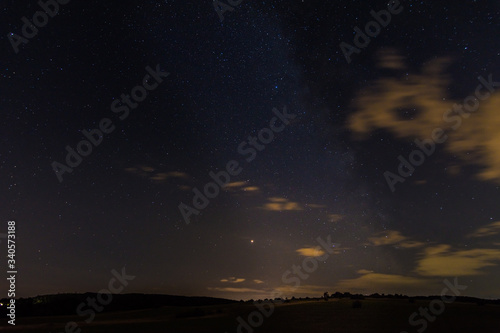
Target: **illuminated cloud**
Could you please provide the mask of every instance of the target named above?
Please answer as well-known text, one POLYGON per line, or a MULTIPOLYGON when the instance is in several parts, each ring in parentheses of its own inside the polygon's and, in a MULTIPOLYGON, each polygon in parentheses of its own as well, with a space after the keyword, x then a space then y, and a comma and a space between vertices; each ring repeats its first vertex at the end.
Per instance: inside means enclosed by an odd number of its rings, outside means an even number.
POLYGON ((373 271, 364 269, 360 269, 362 270, 358 270, 357 273, 360 274, 364 275, 367 274, 373 273, 373 271))
POLYGON ((406 69, 405 60, 402 56, 400 56, 397 50, 390 48, 382 49, 379 53, 378 62, 378 66, 381 68, 391 69, 395 70, 406 69))
POLYGON ((177 171, 165 172, 161 172, 153 173, 156 169, 152 167, 146 166, 140 166, 138 167, 133 167, 125 168, 125 171, 147 178, 151 180, 160 182, 164 181, 169 178, 186 179, 192 179, 187 173, 177 171))
POLYGON ((403 242, 402 242, 398 244, 399 247, 406 248, 414 248, 421 247, 425 245, 425 243, 416 241, 408 240, 403 242))
POLYGON ((381 78, 359 93, 355 101, 356 112, 349 118, 348 126, 355 133, 363 137, 377 129, 386 129, 401 138, 410 138, 414 137, 425 138, 430 136, 433 129, 442 123, 442 114, 453 105, 448 101, 443 100, 446 96, 446 88, 449 83, 449 78, 441 74, 445 63, 449 61, 448 59, 437 59, 425 65, 421 74, 410 74, 401 78, 381 78), (409 112, 416 110, 414 116, 409 112))
POLYGON ((150 177, 151 180, 159 181, 163 181, 169 178, 184 179, 190 179, 190 177, 188 174, 181 172, 175 171, 171 171, 173 172, 161 173, 157 173, 153 176, 150 177))
POLYGON ((438 245, 430 247, 424 249, 423 253, 427 256, 432 256, 448 252, 451 248, 451 246, 446 244, 441 244, 439 245, 438 245))
POLYGON ((324 255, 325 254, 325 250, 324 252, 319 246, 317 247, 311 247, 301 248, 296 250, 299 254, 299 255, 307 257, 319 257, 324 255))
MULTIPOLYGON (((481 180, 493 180, 500 183, 500 131, 498 131, 500 124, 500 94, 497 93, 487 100, 481 102, 478 111, 474 112, 469 118, 464 119, 460 128, 450 134, 448 149, 451 153, 459 155, 465 162, 472 164, 477 164, 483 167, 478 176, 481 180)), ((498 76, 496 81, 500 81, 498 76)))
POLYGON ((265 282, 263 281, 258 279, 254 279, 253 282, 257 284, 261 284, 265 282))
POLYGON ((259 191, 259 187, 255 186, 247 186, 249 187, 244 187, 243 190, 244 191, 250 192, 259 191))
POLYGON ((363 275, 357 278, 342 280, 335 286, 336 290, 347 290, 352 292, 367 293, 375 292, 394 293, 399 293, 403 290, 415 290, 429 287, 429 281, 425 279, 410 277, 401 275, 376 273, 369 270, 361 269, 357 273, 363 275))
POLYGON ((166 179, 167 179, 167 173, 158 173, 153 176, 149 178, 152 180, 161 181, 162 181, 166 179))
POLYGON ((280 286, 274 289, 274 292, 278 292, 282 294, 281 298, 282 297, 293 297, 291 296, 300 297, 309 296, 313 295, 322 296, 324 292, 328 292, 332 290, 332 286, 314 285, 302 285, 297 286, 293 285, 286 285, 280 286))
MULTIPOLYGON (((382 129, 389 131, 397 137, 404 139, 431 139, 434 128, 440 128, 446 131, 448 138, 443 144, 448 152, 461 158, 463 164, 478 164, 481 168, 477 175, 479 179, 500 182, 500 114, 500 93, 496 92, 492 93, 490 97, 480 102, 477 111, 460 116, 457 110, 451 111, 455 104, 462 104, 467 96, 459 100, 453 100, 448 97, 447 90, 450 83, 449 77, 443 73, 446 65, 451 61, 447 58, 440 58, 429 62, 422 67, 421 73, 381 78, 371 84, 360 92, 354 100, 353 106, 356 110, 348 120, 348 126, 358 138, 365 138, 375 130, 382 129)), ((393 55, 382 54, 379 63, 380 67, 400 68, 401 57, 393 55)), ((481 84, 475 77, 471 75, 472 85, 481 84)), ((486 95, 489 91, 484 86, 481 90, 481 95, 486 95)), ((493 77, 492 81, 496 82, 500 81, 500 77, 493 77)), ((483 77, 488 80, 489 73, 483 73, 483 77)), ((475 93, 473 88, 471 96, 475 93)))
POLYGON ((245 281, 247 279, 241 278, 231 277, 227 279, 221 279, 220 282, 229 283, 241 283, 245 281))
POLYGON ((334 223, 337 222, 338 222, 343 219, 343 216, 339 214, 329 214, 328 217, 329 221, 334 223))
POLYGON ((186 173, 177 171, 173 171, 165 174, 167 178, 181 178, 188 179, 192 178, 186 173))
POLYGON ((376 234, 372 237, 367 238, 373 246, 380 246, 393 245, 394 247, 409 248, 415 248, 424 246, 426 244, 421 242, 410 240, 405 236, 402 235, 399 231, 391 230, 380 232, 376 234))
POLYGON ((302 206, 299 203, 295 202, 287 201, 289 200, 285 198, 281 198, 273 197, 267 200, 271 202, 266 203, 262 208, 261 206, 262 209, 270 211, 299 211, 303 210, 302 206))
POLYGON ((461 276, 480 275, 484 273, 480 269, 490 266, 496 266, 498 261, 500 261, 500 249, 484 249, 480 248, 476 249, 453 251, 450 245, 442 244, 437 246, 428 248, 423 251, 422 256, 418 261, 416 272, 421 275, 426 276, 461 276))
POLYGON ((469 237, 483 237, 495 235, 500 233, 500 221, 497 221, 480 228, 479 228, 468 236, 469 237))
POLYGON ((236 181, 238 182, 233 182, 225 184, 224 187, 225 189, 229 189, 238 188, 246 185, 248 183, 244 181, 236 181))
POLYGON ((388 230, 383 232, 378 233, 373 237, 368 238, 368 239, 372 244, 376 246, 387 245, 391 245, 399 243, 407 239, 408 238, 400 234, 400 232, 393 230, 388 230))
POLYGON ((306 204, 306 206, 310 208, 317 209, 326 208, 326 205, 314 204, 306 204))
POLYGON ((241 288, 235 287, 209 287, 206 289, 213 291, 227 292, 242 293, 263 293, 266 291, 256 289, 240 287, 241 288))
POLYGON ((245 181, 237 181, 235 182, 231 182, 226 184, 221 188, 227 192, 242 194, 242 193, 250 195, 253 194, 260 192, 260 188, 256 186, 250 185, 249 182, 245 181))

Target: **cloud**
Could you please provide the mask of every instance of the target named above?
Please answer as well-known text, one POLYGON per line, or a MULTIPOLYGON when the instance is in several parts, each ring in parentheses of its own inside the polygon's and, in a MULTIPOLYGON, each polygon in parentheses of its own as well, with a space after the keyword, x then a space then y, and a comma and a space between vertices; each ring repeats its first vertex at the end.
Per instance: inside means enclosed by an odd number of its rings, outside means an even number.
POLYGON ((498 221, 489 224, 483 227, 479 228, 472 233, 467 236, 469 237, 483 237, 495 235, 500 233, 500 221, 498 221))
POLYGON ((364 274, 362 275, 367 274, 373 273, 373 271, 364 269, 359 270, 356 272, 359 274, 364 274))
MULTIPOLYGON (((473 164, 481 167, 477 174, 478 179, 500 182, 500 117, 500 93, 494 91, 488 99, 480 101, 477 111, 470 113, 458 110, 467 96, 463 96, 462 100, 453 100, 449 98, 447 91, 451 78, 443 73, 446 65, 451 61, 447 58, 439 58, 429 62, 423 66, 421 72, 416 74, 406 74, 399 77, 384 77, 377 80, 358 93, 353 106, 356 110, 348 120, 348 127, 358 138, 363 139, 375 130, 384 129, 402 139, 430 139, 435 128, 445 129, 448 138, 443 144, 448 152, 459 157, 462 164, 473 164)), ((379 65, 388 68, 401 68, 399 56, 382 54, 379 65)), ((480 85, 480 81, 471 76, 472 86, 480 85)), ((483 87, 480 94, 485 95, 490 92, 483 87)), ((489 74, 484 72, 487 82, 489 74)), ((470 96, 475 96, 472 90, 470 96)), ((469 99, 470 104, 475 99, 469 99)))
POLYGON ((442 244, 437 246, 426 248, 421 255, 421 258, 417 261, 418 265, 415 271, 419 274, 425 276, 463 276, 480 275, 484 273, 480 269, 490 266, 496 266, 498 261, 500 261, 500 249, 485 249, 483 248, 453 251, 450 245, 442 244))
POLYGON ((206 289, 213 291, 227 292, 242 293, 263 293, 266 291, 256 289, 241 287, 209 287, 206 289))
POLYGON ((310 257, 319 257, 324 255, 326 253, 318 246, 316 247, 309 247, 297 249, 296 252, 298 252, 301 256, 310 257))
POLYGON ((253 282, 257 284, 261 284, 265 282, 263 281, 258 279, 254 279, 253 282))
POLYGON ((151 180, 163 181, 163 180, 167 179, 167 173, 158 173, 154 176, 150 177, 151 180))
POLYGON ((150 176, 149 179, 156 181, 164 181, 170 178, 181 179, 187 179, 187 180, 191 178, 187 173, 176 171, 172 171, 170 172, 165 172, 157 173, 153 176, 150 176))
POLYGON ((378 233, 373 237, 368 238, 368 239, 373 245, 377 246, 386 245, 390 245, 399 243, 407 239, 408 238, 402 235, 401 235, 399 231, 392 230, 388 230, 383 232, 378 233))
POLYGON ((326 208, 326 205, 316 204, 306 204, 306 206, 310 208, 317 209, 326 208))
POLYGON ((245 181, 236 181, 238 182, 233 182, 225 184, 224 187, 225 189, 229 189, 238 188, 246 185, 248 183, 245 181))
POLYGON ((153 173, 156 169, 152 167, 146 166, 140 166, 138 167, 133 167, 125 168, 125 171, 147 178, 151 180, 160 182, 164 181, 169 178, 184 179, 192 179, 187 173, 177 171, 165 172, 161 172, 153 173))
POLYGON ((247 279, 241 278, 231 277, 227 279, 221 279, 220 282, 229 283, 241 283, 245 281, 247 279))
POLYGON ((147 172, 153 172, 155 169, 152 167, 146 166, 142 166, 140 167, 142 171, 147 172))
POLYGON ((423 67, 423 74, 410 74, 401 78, 382 78, 372 84, 367 88, 359 92, 354 105, 357 111, 349 118, 348 126, 356 134, 364 136, 377 129, 386 129, 401 138, 417 137, 424 138, 428 137, 434 128, 441 124, 443 114, 452 104, 442 99, 446 97, 445 90, 449 82, 448 77, 441 74, 444 66, 450 59, 442 59, 432 61, 423 67), (413 115, 407 111, 419 110, 413 115))
POLYGON ((406 69, 405 61, 404 57, 400 56, 398 50, 391 48, 385 48, 378 52, 378 66, 381 68, 391 69, 395 70, 402 69, 406 69))
POLYGON ((173 171, 165 174, 167 178, 181 178, 188 179, 192 178, 186 173, 177 171, 173 171))
POLYGON ((297 202, 292 202, 285 198, 271 197, 272 198, 268 198, 268 203, 264 204, 261 208, 265 210, 272 211, 299 211, 303 210, 302 206, 297 202))
POLYGON ((389 230, 381 232, 376 234, 372 237, 367 238, 373 245, 378 246, 393 245, 397 247, 408 248, 414 248, 423 246, 425 244, 421 242, 410 240, 407 237, 402 235, 399 231, 393 230, 389 230))
POLYGON ((429 286, 429 281, 425 279, 393 274, 388 274, 376 273, 372 271, 364 269, 360 269, 357 273, 363 275, 357 278, 342 280, 335 285, 336 290, 347 290, 353 292, 367 293, 368 292, 400 293, 403 290, 412 290, 421 289, 429 286))
POLYGON ((402 247, 403 248, 412 248, 421 247, 425 245, 425 243, 416 241, 408 240, 398 244, 398 246, 402 247))
POLYGON ((345 217, 339 214, 329 214, 328 217, 329 221, 334 223, 339 221, 343 219, 345 217))
POLYGON ((280 286, 274 289, 274 293, 278 292, 282 294, 280 297, 289 297, 296 296, 294 297, 313 296, 322 296, 324 292, 329 292, 332 290, 332 286, 316 285, 302 285, 298 286, 284 285, 285 286, 280 286))
POLYGON ((244 187, 243 190, 244 191, 250 192, 259 191, 259 187, 255 186, 247 186, 249 187, 244 187))

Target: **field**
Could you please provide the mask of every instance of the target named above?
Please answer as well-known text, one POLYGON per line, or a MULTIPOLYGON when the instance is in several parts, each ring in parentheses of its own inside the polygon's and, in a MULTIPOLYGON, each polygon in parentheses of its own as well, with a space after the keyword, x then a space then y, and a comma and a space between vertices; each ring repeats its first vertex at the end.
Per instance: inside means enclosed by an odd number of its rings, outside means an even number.
MULTIPOLYGON (((177 333, 190 332, 238 332, 242 333, 257 332, 364 332, 368 333, 385 332, 416 332, 423 327, 422 323, 411 327, 408 319, 413 312, 429 306, 429 301, 418 300, 413 303, 399 299, 366 299, 361 301, 361 308, 352 308, 353 300, 343 299, 334 299, 327 301, 298 301, 277 305, 269 318, 265 317, 261 326, 249 330, 238 326, 237 317, 241 316, 247 322, 248 315, 257 308, 251 303, 240 303, 225 305, 194 307, 165 307, 153 309, 98 314, 92 322, 87 324, 78 316, 62 316, 18 318, 15 327, 7 324, 7 320, 2 317, 0 331, 4 332, 55 333, 63 332, 66 322, 75 321, 83 333, 136 332, 152 333, 167 332, 177 333)), ((471 303, 456 303, 447 304, 443 313, 435 317, 434 322, 429 322, 425 332, 453 333, 464 332, 500 333, 500 305, 485 305, 481 306, 471 303)), ((77 328, 68 332, 80 332, 77 328)), ((416 320, 424 318, 419 316, 416 320)))

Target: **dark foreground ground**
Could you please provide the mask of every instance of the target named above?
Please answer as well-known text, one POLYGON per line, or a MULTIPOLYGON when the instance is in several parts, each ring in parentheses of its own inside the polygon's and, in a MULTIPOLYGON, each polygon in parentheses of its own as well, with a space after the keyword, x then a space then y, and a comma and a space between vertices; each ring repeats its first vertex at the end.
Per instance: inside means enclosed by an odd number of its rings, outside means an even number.
MULTIPOLYGON (((418 300, 411 304, 408 300, 380 299, 364 299, 361 308, 352 308, 353 300, 339 299, 327 301, 300 301, 277 305, 273 314, 263 320, 261 327, 238 330, 237 316, 247 319, 249 314, 256 309, 252 304, 237 304, 191 307, 165 307, 153 309, 98 314, 93 322, 86 324, 81 316, 62 316, 17 318, 15 327, 7 324, 7 319, 0 319, 0 332, 26 332, 31 333, 40 332, 49 333, 64 332, 64 327, 67 322, 76 321, 82 333, 98 333, 110 332, 131 333, 170 332, 174 333, 189 332, 239 332, 243 333, 254 332, 305 332, 309 333, 326 332, 369 332, 398 333, 405 331, 409 333, 416 332, 422 328, 423 318, 419 316, 414 320, 422 320, 418 325, 413 326, 409 325, 409 317, 421 307, 425 308, 429 306, 429 301, 418 300)), ((429 322, 425 332, 454 333, 465 332, 500 333, 500 305, 481 305, 457 302, 446 305, 444 312, 435 318, 433 322, 429 322)), ((78 329, 68 331, 78 333, 78 329)))

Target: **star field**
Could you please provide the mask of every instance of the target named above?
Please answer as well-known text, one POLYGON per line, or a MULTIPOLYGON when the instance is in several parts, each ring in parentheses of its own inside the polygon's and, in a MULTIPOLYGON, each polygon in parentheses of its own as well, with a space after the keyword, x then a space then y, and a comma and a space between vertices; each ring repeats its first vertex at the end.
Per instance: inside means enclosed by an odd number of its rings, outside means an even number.
POLYGON ((442 279, 458 277, 467 287, 468 296, 500 298, 497 281, 500 259, 500 145, 499 133, 500 79, 499 2, 492 1, 446 2, 400 1, 401 11, 364 47, 356 47, 356 26, 363 31, 375 12, 387 9, 387 1, 245 1, 219 18, 212 1, 189 3, 178 1, 71 1, 59 7, 58 13, 15 51, 9 36, 22 36, 23 16, 31 20, 40 7, 36 2, 10 1, 2 6, 0 24, 3 42, 0 57, 0 92, 2 116, 0 123, 0 215, 4 221, 16 220, 18 240, 18 294, 22 297, 53 293, 98 291, 108 279, 110 270, 124 267, 136 277, 125 292, 224 297, 234 299, 266 298, 271 291, 284 286, 283 273, 306 257, 321 258, 317 238, 332 238, 331 256, 318 262, 318 268, 289 297, 348 291, 366 293, 438 294, 442 279), (437 127, 448 137, 416 167, 401 177, 399 156, 408 160, 420 141, 429 140, 437 127), (100 143, 59 181, 53 162, 68 165, 66 146, 77 152, 79 143, 94 129, 100 143), (206 197, 205 184, 216 181, 209 175, 228 171, 229 161, 236 161, 241 170, 227 181, 203 209, 194 207, 195 188, 206 197), (477 86, 485 97, 475 111, 466 113, 468 95, 474 97, 477 86), (133 107, 121 96, 128 95, 132 104, 140 86, 148 95, 133 107), (360 49, 347 57, 340 46, 342 41, 360 49), (178 205, 182 203, 192 208, 188 223, 178 205), (115 129, 105 134, 101 120, 106 118, 115 129), (386 171, 400 178, 391 187, 386 171), (116 107, 129 108, 124 120, 116 107), (293 114, 285 120, 275 112, 293 114), (271 134, 273 139, 264 144, 262 137, 271 134), (464 104, 463 109, 452 111, 454 104, 464 104), (158 78, 159 71, 170 74, 158 78))

